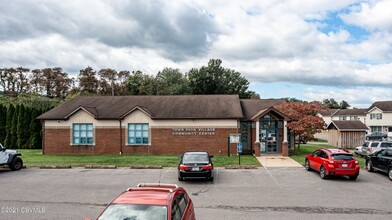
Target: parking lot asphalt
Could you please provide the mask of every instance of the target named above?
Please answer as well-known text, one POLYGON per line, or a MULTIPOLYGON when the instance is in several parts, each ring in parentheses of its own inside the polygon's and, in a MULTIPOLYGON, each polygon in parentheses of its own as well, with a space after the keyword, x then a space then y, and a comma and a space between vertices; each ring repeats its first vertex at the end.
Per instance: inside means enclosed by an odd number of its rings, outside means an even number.
POLYGON ((223 168, 215 168, 215 179, 213 183, 199 180, 178 182, 176 168, 152 169, 148 170, 123 168, 115 169, 84 169, 80 168, 66 169, 26 169, 15 172, 0 168, 0 219, 82 219, 86 217, 95 218, 109 202, 124 190, 143 182, 157 182, 178 184, 186 189, 194 203, 197 220, 226 219, 319 219, 391 219, 392 213, 392 183, 387 176, 380 173, 372 173, 362 170, 357 181, 351 181, 344 177, 325 180, 320 179, 317 172, 308 172, 303 168, 262 168, 247 170, 227 170, 223 168))

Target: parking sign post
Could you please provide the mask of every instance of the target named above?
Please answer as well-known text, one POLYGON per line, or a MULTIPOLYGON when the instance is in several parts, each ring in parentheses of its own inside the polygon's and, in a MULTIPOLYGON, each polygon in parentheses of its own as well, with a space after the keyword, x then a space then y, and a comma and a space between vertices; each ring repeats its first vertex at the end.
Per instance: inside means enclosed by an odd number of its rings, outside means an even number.
POLYGON ((239 158, 239 166, 240 164, 240 156, 242 152, 242 143, 240 142, 238 143, 237 144, 237 151, 239 158))

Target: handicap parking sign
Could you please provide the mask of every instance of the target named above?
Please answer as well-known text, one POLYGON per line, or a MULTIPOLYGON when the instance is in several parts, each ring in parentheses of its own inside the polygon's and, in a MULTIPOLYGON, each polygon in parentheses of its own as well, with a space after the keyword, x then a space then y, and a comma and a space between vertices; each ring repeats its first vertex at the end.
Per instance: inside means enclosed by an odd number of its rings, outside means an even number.
POLYGON ((238 154, 242 153, 242 143, 240 142, 238 143, 237 144, 237 152, 238 154))

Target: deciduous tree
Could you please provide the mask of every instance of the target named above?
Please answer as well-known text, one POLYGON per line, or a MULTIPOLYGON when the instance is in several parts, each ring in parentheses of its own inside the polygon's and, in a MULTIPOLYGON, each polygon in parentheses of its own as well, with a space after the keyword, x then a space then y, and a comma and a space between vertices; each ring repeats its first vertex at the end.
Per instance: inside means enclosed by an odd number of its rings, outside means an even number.
POLYGON ((101 93, 101 94, 106 95, 108 94, 108 91, 113 97, 115 94, 115 81, 117 80, 118 74, 114 69, 110 69, 108 68, 106 69, 101 69, 98 73, 98 74, 100 77, 100 87, 102 88, 101 93))
POLYGON ((156 95, 157 93, 157 85, 155 77, 145 74, 142 72, 138 70, 139 71, 133 71, 131 75, 128 77, 127 84, 127 90, 129 95, 156 95))
POLYGON ((185 75, 181 73, 179 69, 165 68, 162 71, 158 72, 157 76, 156 77, 158 87, 157 90, 157 94, 160 95, 183 95, 190 94, 189 80, 187 79, 185 75))
MULTIPOLYGON (((287 126, 291 131, 295 137, 301 138, 307 140, 314 138, 314 134, 320 132, 323 128, 324 124, 324 120, 316 115, 320 110, 324 108, 323 106, 318 103, 314 102, 309 103, 295 102, 289 102, 277 106, 276 108, 290 118, 291 121, 287 123, 287 126)), ((300 151, 300 141, 298 144, 298 154, 300 151)))
POLYGON ((96 75, 96 71, 93 70, 93 68, 89 67, 86 68, 81 70, 80 71, 78 78, 79 80, 79 85, 81 93, 97 94, 99 84, 96 75))
POLYGON ((249 98, 252 93, 247 91, 249 86, 249 81, 238 72, 230 69, 225 68, 221 66, 222 62, 220 59, 211 59, 208 64, 208 66, 204 66, 199 69, 192 69, 188 72, 188 76, 190 83, 190 87, 193 94, 238 94, 242 98, 249 98))
POLYGON ((350 105, 348 104, 349 103, 344 100, 342 100, 339 104, 340 109, 346 109, 350 107, 350 105))

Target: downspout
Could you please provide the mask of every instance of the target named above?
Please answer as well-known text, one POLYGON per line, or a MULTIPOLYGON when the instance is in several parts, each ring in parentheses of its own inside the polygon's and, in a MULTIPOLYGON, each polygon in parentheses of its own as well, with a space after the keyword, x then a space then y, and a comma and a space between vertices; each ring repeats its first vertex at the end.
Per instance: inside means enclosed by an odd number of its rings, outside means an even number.
POLYGON ((41 133, 42 131, 41 135, 42 141, 41 139, 42 147, 42 152, 44 156, 45 154, 45 121, 43 120, 42 119, 41 124, 42 128, 41 133))
POLYGON ((122 120, 121 119, 119 120, 120 124, 119 128, 120 140, 120 154, 121 156, 123 152, 122 141, 122 120))
POLYGON ((255 148, 254 150, 253 139, 253 129, 252 131, 253 127, 252 122, 250 122, 250 130, 249 128, 249 124, 248 126, 248 130, 247 128, 250 138, 248 136, 248 145, 252 146, 251 147, 251 153, 253 156, 254 152, 255 148))

